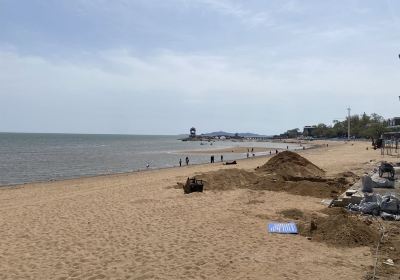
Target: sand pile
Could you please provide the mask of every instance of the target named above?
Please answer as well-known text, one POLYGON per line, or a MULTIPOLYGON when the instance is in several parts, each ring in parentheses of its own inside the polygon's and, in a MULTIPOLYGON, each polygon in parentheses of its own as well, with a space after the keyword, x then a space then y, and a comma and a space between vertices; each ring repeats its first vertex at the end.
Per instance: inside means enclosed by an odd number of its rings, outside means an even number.
POLYGON ((321 198, 335 198, 346 190, 346 185, 339 182, 335 179, 322 179, 319 181, 302 180, 296 181, 289 181, 276 178, 271 179, 266 176, 264 180, 260 180, 255 184, 254 184, 249 187, 250 189, 259 190, 282 191, 297 195, 305 196, 309 196, 321 198))
POLYGON ((256 190, 282 191, 297 195, 318 197, 319 198, 335 198, 346 190, 350 183, 354 183, 353 180, 348 181, 349 175, 332 178, 326 178, 323 170, 306 159, 293 152, 285 151, 273 157, 265 164, 254 172, 238 169, 228 169, 205 173, 195 177, 205 181, 204 190, 215 190, 219 191, 240 188, 244 188, 256 190))
POLYGON ((265 164, 258 169, 258 171, 272 172, 285 178, 286 179, 300 178, 321 177, 325 176, 325 171, 320 168, 308 160, 301 156, 296 153, 288 151, 285 151, 278 154, 273 157, 265 164))
POLYGON ((228 169, 224 170, 220 170, 206 173, 196 176, 197 179, 201 179, 205 181, 204 184, 204 190, 217 190, 221 191, 226 190, 230 190, 238 188, 247 188, 256 182, 257 178, 256 174, 253 172, 251 172, 239 169, 228 169))
POLYGON ((358 217, 350 214, 342 208, 329 208, 324 211, 325 215, 318 215, 314 213, 313 215, 306 215, 297 209, 292 209, 281 212, 281 214, 287 218, 295 220, 302 220, 298 222, 300 235, 311 237, 313 241, 322 242, 332 245, 342 247, 373 246, 379 240, 379 231, 370 221, 362 220, 358 217))
POLYGON ((282 191, 297 195, 318 197, 319 198, 335 198, 346 190, 347 184, 340 178, 333 178, 328 179, 324 178, 320 178, 314 181, 311 177, 310 180, 304 179, 296 181, 289 181, 279 176, 272 174, 262 174, 255 172, 237 169, 229 169, 225 170, 220 170, 197 175, 195 178, 204 180, 204 191, 222 191, 243 188, 254 190, 282 191))
POLYGON ((348 185, 353 182, 341 176, 330 178, 325 178, 325 171, 320 168, 305 158, 296 153, 288 151, 285 151, 273 156, 266 164, 255 170, 261 179, 256 182, 252 188, 255 189, 261 189, 275 191, 283 191, 298 195, 325 198, 330 197, 335 198, 344 191, 345 191, 348 185))

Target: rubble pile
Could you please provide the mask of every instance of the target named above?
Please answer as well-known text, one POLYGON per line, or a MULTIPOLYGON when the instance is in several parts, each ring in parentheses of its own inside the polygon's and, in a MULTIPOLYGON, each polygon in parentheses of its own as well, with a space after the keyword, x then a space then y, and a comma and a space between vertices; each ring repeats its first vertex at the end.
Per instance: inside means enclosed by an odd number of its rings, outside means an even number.
POLYGON ((359 204, 349 204, 347 207, 350 211, 363 213, 364 214, 370 214, 376 216, 380 216, 386 220, 393 220, 400 221, 400 200, 393 194, 382 195, 375 193, 371 194, 366 194, 359 204))

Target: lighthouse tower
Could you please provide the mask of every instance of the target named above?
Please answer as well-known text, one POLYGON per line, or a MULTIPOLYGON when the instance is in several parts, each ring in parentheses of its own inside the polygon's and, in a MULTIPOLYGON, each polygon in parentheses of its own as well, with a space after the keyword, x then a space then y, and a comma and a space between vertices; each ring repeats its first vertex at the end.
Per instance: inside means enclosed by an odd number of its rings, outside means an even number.
POLYGON ((193 126, 190 130, 190 137, 192 138, 196 137, 196 130, 193 126))

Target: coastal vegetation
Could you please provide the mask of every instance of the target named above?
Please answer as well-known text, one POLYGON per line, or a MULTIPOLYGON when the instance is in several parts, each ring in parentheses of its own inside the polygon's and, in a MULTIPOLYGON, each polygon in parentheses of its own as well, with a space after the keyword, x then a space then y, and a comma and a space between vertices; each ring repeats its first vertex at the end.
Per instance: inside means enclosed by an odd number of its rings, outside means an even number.
MULTIPOLYGON (((354 115, 350 116, 351 136, 357 138, 368 138, 366 139, 375 138, 379 138, 381 134, 388 131, 388 125, 385 119, 381 116, 375 113, 368 115, 365 112, 361 115, 354 115)), ((320 123, 314 126, 309 136, 316 138, 340 138, 347 137, 348 123, 348 119, 347 117, 344 121, 334 120, 332 125, 327 125, 323 123, 320 123)), ((302 134, 299 128, 294 128, 296 129, 291 129, 280 135, 289 138, 294 138, 302 134)))

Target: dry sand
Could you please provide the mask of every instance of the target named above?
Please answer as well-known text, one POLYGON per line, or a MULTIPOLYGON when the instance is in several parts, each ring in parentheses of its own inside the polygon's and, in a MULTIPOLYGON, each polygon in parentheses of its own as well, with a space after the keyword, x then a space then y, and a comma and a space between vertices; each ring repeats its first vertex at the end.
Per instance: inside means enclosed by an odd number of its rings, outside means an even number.
MULTIPOLYGON (((174 187, 178 181, 184 182, 187 176, 210 171, 233 168, 219 163, 117 175, 24 185, 0 190, 0 279, 361 279, 371 267, 373 260, 369 247, 337 247, 318 242, 312 242, 300 235, 268 235, 266 228, 268 221, 285 219, 280 211, 295 208, 305 212, 321 211, 325 206, 320 203, 321 198, 300 196, 281 192, 240 189, 224 191, 209 191, 184 195, 182 190, 174 187)), ((302 155, 331 174, 351 170, 361 174, 371 160, 381 160, 380 151, 366 150, 370 143, 357 143, 329 142, 329 147, 301 151, 302 155)), ((251 170, 266 163, 265 157, 240 160, 235 167, 251 170)))

